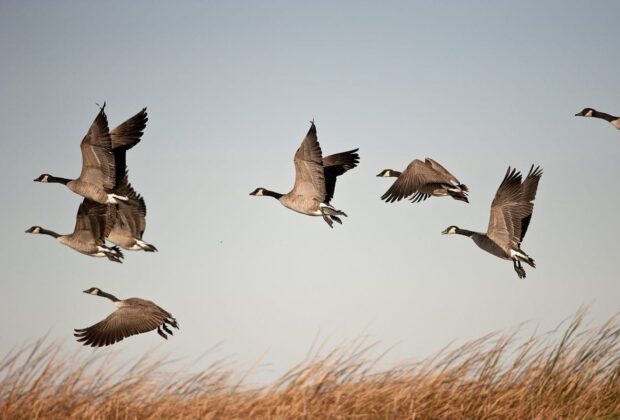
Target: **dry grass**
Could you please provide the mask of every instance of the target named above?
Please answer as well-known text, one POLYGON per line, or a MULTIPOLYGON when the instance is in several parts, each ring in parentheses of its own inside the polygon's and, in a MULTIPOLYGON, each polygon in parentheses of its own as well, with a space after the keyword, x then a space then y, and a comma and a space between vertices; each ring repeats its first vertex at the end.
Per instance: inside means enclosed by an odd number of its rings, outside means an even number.
POLYGON ((64 354, 61 345, 40 343, 9 353, 0 362, 0 418, 8 418, 294 418, 511 418, 620 418, 620 324, 615 317, 597 329, 584 326, 584 314, 581 310, 562 330, 523 339, 518 338, 518 330, 503 335, 493 334, 451 350, 445 350, 429 360, 382 370, 376 368, 376 358, 369 359, 369 348, 358 343, 345 351, 337 350, 296 366, 274 383, 266 387, 252 388, 242 385, 232 372, 219 363, 200 373, 166 373, 166 364, 147 355, 132 366, 119 367, 109 358, 90 357, 86 359, 64 354))

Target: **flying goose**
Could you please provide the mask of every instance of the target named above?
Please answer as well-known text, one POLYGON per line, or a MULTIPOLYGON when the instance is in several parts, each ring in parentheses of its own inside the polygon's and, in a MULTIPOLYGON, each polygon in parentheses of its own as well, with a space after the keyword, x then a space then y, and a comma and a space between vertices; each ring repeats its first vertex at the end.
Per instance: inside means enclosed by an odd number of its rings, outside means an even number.
POLYGON ((616 129, 620 129, 620 117, 615 116, 605 113, 596 111, 592 108, 585 108, 580 112, 575 114, 575 116, 592 117, 602 119, 607 121, 613 125, 616 129))
POLYGON ((51 183, 60 183, 65 185, 72 191, 79 195, 101 204, 114 203, 128 199, 111 192, 115 186, 116 177, 115 158, 112 148, 112 142, 108 127, 108 123, 105 111, 105 103, 104 103, 81 143, 80 147, 82 155, 82 170, 79 177, 73 180, 44 174, 33 180, 36 182, 51 183))
POLYGON ((449 195, 456 200, 460 200, 468 203, 467 193, 468 189, 466 185, 460 183, 453 175, 437 162, 427 157, 424 162, 417 159, 413 160, 407 167, 403 173, 390 169, 386 169, 377 175, 377 177, 396 177, 398 178, 381 198, 389 203, 403 199, 413 195, 410 200, 414 203, 426 200, 429 196, 445 196, 449 195))
POLYGON ((530 223, 538 184, 543 172, 541 168, 532 166, 523 183, 521 173, 509 167, 492 203, 488 228, 486 233, 480 233, 458 228, 453 225, 444 230, 441 234, 458 234, 470 237, 482 249, 500 258, 513 261, 514 268, 520 278, 526 278, 526 273, 520 262, 524 262, 535 268, 534 260, 521 249, 521 245, 530 223))
POLYGON ((114 207, 103 204, 96 203, 88 199, 84 199, 80 205, 77 214, 75 227, 72 234, 61 235, 53 231, 45 229, 39 226, 34 226, 25 231, 25 233, 50 235, 62 244, 67 246, 83 254, 95 257, 107 257, 110 261, 122 263, 123 254, 119 248, 115 246, 111 247, 105 245, 105 238, 112 228, 114 207))
POLYGON ((156 329, 159 335, 167 340, 167 334, 174 335, 167 325, 179 329, 176 319, 169 313, 151 301, 138 298, 131 298, 120 300, 114 296, 95 287, 82 291, 88 294, 105 297, 113 301, 118 309, 103 320, 89 327, 82 329, 76 329, 74 334, 78 342, 95 347, 107 346, 120 341, 127 337, 134 335, 151 331, 156 329))
POLYGON ((144 242, 142 238, 146 225, 146 206, 143 197, 134 190, 127 180, 127 175, 125 175, 115 192, 128 197, 128 201, 114 206, 109 204, 109 207, 117 207, 114 209, 109 209, 113 212, 110 216, 114 219, 113 227, 107 235, 107 239, 111 242, 127 250, 143 250, 147 252, 158 251, 154 245, 144 242))
POLYGON ((145 107, 141 111, 117 127, 110 131, 113 152, 115 160, 115 172, 116 180, 113 192, 118 195, 127 197, 126 201, 119 203, 111 216, 114 220, 113 226, 107 237, 109 241, 127 250, 143 250, 149 252, 157 251, 156 247, 143 241, 142 238, 146 225, 145 219, 146 215, 146 207, 143 197, 135 191, 128 181, 128 171, 126 165, 126 151, 130 149, 140 141, 148 119, 145 107))
POLYGON ((296 175, 294 187, 289 193, 283 194, 271 191, 261 187, 255 189, 250 195, 275 197, 285 207, 300 213, 312 216, 321 216, 329 226, 333 228, 333 221, 343 224, 339 216, 348 216, 343 212, 329 204, 334 194, 337 177, 356 167, 359 162, 359 156, 356 149, 332 155, 323 158, 321 148, 317 138, 316 127, 312 120, 311 127, 294 157, 296 175))

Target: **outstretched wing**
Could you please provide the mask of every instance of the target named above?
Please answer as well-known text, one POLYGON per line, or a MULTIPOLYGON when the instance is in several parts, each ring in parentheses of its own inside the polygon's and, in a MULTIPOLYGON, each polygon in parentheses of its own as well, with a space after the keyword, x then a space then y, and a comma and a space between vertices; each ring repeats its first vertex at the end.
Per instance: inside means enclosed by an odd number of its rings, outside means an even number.
POLYGON ((152 308, 145 306, 133 307, 135 306, 122 306, 103 320, 89 327, 82 329, 76 329, 74 334, 77 338, 77 341, 93 347, 98 347, 110 345, 122 340, 127 337, 134 335, 151 331, 156 329, 164 323, 168 315, 157 308, 152 308))
POLYGON ((115 184, 115 159, 112 150, 112 145, 108 127, 107 118, 104 111, 105 105, 104 104, 82 141, 80 146, 82 155, 82 170, 79 179, 82 181, 97 185, 105 189, 110 190, 114 188, 115 184))
POLYGON ((331 155, 323 158, 324 175, 325 179, 326 194, 324 202, 328 204, 334 196, 336 181, 337 177, 343 174, 347 171, 354 168, 358 165, 360 158, 359 159, 358 149, 348 151, 331 155))
POLYGON ((115 176, 116 186, 121 181, 126 171, 126 151, 130 149, 140 141, 148 119, 146 108, 143 108, 141 111, 110 131, 113 152, 115 160, 115 176))
POLYGON ((313 122, 305 138, 295 154, 294 161, 296 172, 296 177, 294 186, 291 192, 294 195, 299 195, 322 202, 324 201, 326 193, 324 170, 323 169, 322 151, 319 143, 317 139, 316 128, 313 122))
POLYGON ((445 178, 439 173, 418 159, 414 159, 381 198, 387 202, 399 201, 416 193, 423 193, 416 195, 416 200, 426 198, 431 194, 433 190, 446 182, 445 178))
POLYGON ((507 245, 514 248, 519 248, 530 222, 537 188, 542 172, 541 168, 532 166, 524 183, 521 173, 509 167, 492 203, 489 223, 487 234, 495 243, 507 245))

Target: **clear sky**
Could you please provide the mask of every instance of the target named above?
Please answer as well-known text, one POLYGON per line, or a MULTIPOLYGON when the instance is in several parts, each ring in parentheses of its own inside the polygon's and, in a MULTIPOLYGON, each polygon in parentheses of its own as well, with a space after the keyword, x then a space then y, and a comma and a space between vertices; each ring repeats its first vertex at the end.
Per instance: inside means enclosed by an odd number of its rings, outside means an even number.
MULTIPOLYGON (((0 308, 0 353, 45 334, 65 340, 69 351, 81 348, 71 337, 72 328, 90 326, 115 309, 107 300, 80 293, 94 285, 123 298, 137 296, 153 300, 177 316, 182 330, 159 349, 188 361, 221 341, 221 347, 201 364, 224 356, 246 367, 261 356, 268 372, 280 372, 303 358, 317 334, 338 344, 363 334, 394 348, 389 360, 424 358, 453 340, 463 341, 528 320, 543 329, 554 325, 584 304, 590 305, 595 323, 620 310, 620 284, 617 271, 620 193, 620 132, 603 121, 573 117, 585 106, 620 115, 620 2, 547 1, 309 2, 159 2, 0 1, 0 175, 3 179, 0 254, 3 299, 0 308), (76 178, 81 166, 79 143, 104 100, 111 127, 148 106, 149 120, 142 142, 127 154, 131 183, 145 197, 149 212, 144 239, 160 248, 157 254, 127 252, 124 265, 83 256, 46 238, 23 234, 34 224, 70 234, 81 198, 60 186, 31 182, 42 173, 76 178), (479 231, 487 229, 490 202, 509 164, 526 171, 533 162, 544 167, 530 230, 522 246, 538 263, 525 280, 518 280, 511 263, 481 252, 469 238, 441 236, 440 232, 451 224, 479 231), (258 186, 285 193, 294 183, 293 155, 314 117, 324 154, 360 147, 361 165, 339 179, 333 204, 350 216, 332 230, 321 220, 290 212, 273 199, 248 196, 258 186), (470 187, 470 205, 441 197, 418 204, 384 204, 379 198, 392 181, 374 177, 382 168, 403 169, 413 158, 434 157, 470 187)), ((116 349, 133 356, 164 341, 156 333, 131 338, 101 352, 116 349)))

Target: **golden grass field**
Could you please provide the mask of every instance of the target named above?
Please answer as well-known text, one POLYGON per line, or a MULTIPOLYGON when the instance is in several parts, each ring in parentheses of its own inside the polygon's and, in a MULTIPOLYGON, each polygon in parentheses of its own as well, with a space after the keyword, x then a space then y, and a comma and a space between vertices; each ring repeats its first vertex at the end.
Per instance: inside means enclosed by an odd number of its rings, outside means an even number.
POLYGON ((620 324, 615 317, 599 327, 586 326, 584 310, 564 323, 556 331, 524 337, 521 328, 502 334, 491 334, 454 349, 447 349, 424 361, 378 369, 378 358, 369 356, 375 348, 363 345, 363 340, 345 349, 339 349, 299 364, 269 386, 249 387, 238 375, 218 363, 199 373, 170 372, 164 360, 157 360, 148 354, 131 366, 116 365, 112 357, 80 357, 65 352, 62 345, 48 343, 44 340, 9 353, 0 361, 0 417, 4 419, 70 418, 153 419, 167 418, 244 419, 318 418, 347 419, 383 418, 484 419, 496 418, 585 419, 620 419, 620 324))

